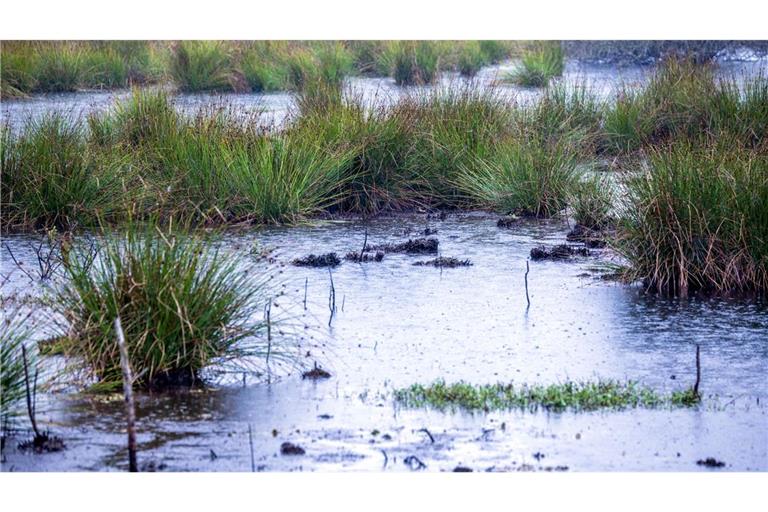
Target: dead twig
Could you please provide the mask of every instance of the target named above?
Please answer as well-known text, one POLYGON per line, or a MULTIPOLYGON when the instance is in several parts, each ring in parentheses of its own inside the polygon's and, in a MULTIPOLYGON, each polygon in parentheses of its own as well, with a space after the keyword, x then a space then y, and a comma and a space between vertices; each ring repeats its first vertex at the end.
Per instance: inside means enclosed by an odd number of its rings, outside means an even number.
POLYGON ((330 281, 329 300, 329 304, 330 314, 328 326, 330 327, 334 316, 336 311, 336 293, 334 284, 332 274, 330 267, 328 269, 330 281))
POLYGON ((30 384, 26 346, 22 345, 22 352, 24 372, 25 382, 26 398, 28 413, 33 430, 35 439, 39 439, 41 436, 36 423, 35 412, 36 401, 33 397, 33 393, 36 393, 36 385, 38 370, 36 369, 34 380, 34 387, 35 391, 30 391, 30 384))
POLYGON ((694 396, 698 399, 700 398, 699 389, 700 382, 701 378, 700 352, 700 347, 697 343, 696 348, 696 380, 693 388, 693 392, 694 396))
POLYGON ((435 440, 433 436, 427 428, 422 428, 417 431, 419 432, 423 432, 427 435, 430 440, 431 443, 434 444, 435 440))
POLYGON ((526 263, 525 282, 525 288, 527 304, 527 308, 531 307, 530 306, 530 301, 528 289, 528 283, 529 265, 529 261, 530 260, 526 259, 526 263))
POLYGON ((250 422, 248 425, 249 442, 250 450, 251 467, 251 471, 254 472, 256 471, 255 462, 254 450, 253 443, 252 428, 250 422))
POLYGON ((127 418, 128 445, 129 461, 129 472, 138 472, 136 452, 135 411, 135 407, 132 390, 133 378, 129 360, 129 356, 119 315, 115 319, 114 324, 120 355, 120 361, 123 378, 123 388, 125 399, 127 418))
POLYGON ((267 379, 268 383, 271 383, 271 373, 269 363, 271 352, 271 343, 272 339, 271 332, 271 308, 272 300, 270 299, 265 307, 265 315, 267 330, 267 338, 268 344, 266 357, 267 379))

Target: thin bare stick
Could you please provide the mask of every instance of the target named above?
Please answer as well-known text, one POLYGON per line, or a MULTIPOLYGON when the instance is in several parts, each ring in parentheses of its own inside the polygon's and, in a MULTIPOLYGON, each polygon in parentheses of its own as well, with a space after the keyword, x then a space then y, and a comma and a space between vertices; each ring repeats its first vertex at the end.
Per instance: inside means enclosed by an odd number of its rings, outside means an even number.
POLYGON ((128 353, 120 318, 119 315, 115 319, 114 324, 120 355, 120 361, 123 379, 123 388, 125 399, 127 419, 128 444, 129 462, 129 472, 138 472, 136 452, 135 411, 135 407, 132 389, 133 380, 128 353))
POLYGON ((696 380, 693 388, 693 392, 696 397, 700 399, 699 388, 701 377, 700 354, 700 347, 697 343, 696 348, 696 380))
POLYGON ((335 287, 333 282, 332 273, 330 267, 328 268, 330 281, 329 302, 330 315, 328 324, 330 328, 336 309, 336 301, 335 303, 336 296, 335 287))
POLYGON ((254 450, 251 424, 249 422, 248 426, 249 442, 250 449, 251 467, 251 471, 254 472, 256 471, 255 464, 254 450))
POLYGON ((307 303, 307 292, 308 282, 308 278, 305 278, 304 301, 303 299, 303 303, 304 309, 305 311, 307 308, 306 301, 307 303))
POLYGON ((4 243, 4 244, 16 266, 19 269, 26 275, 28 276, 30 280, 35 280, 34 276, 28 272, 26 270, 20 262, 16 259, 14 254, 10 247, 7 243, 4 243))
POLYGON ((268 383, 271 383, 271 373, 269 363, 271 352, 271 339, 272 341, 271 332, 271 306, 272 300, 270 299, 268 303, 265 307, 265 313, 267 328, 267 336, 268 346, 267 350, 266 359, 267 375, 268 383))
POLYGON ((40 437, 40 434, 36 423, 34 406, 32 400, 32 394, 30 387, 26 346, 22 345, 22 352, 24 371, 27 407, 30 420, 34 433, 36 439, 40 437))
POLYGON ((528 282, 529 266, 529 262, 530 261, 526 260, 525 284, 525 288, 527 304, 527 308, 531 307, 530 306, 530 300, 528 290, 528 282))
POLYGON ((360 256, 359 261, 361 264, 363 261, 363 257, 366 247, 367 243, 368 231, 367 226, 365 229, 364 242, 360 252, 360 256))

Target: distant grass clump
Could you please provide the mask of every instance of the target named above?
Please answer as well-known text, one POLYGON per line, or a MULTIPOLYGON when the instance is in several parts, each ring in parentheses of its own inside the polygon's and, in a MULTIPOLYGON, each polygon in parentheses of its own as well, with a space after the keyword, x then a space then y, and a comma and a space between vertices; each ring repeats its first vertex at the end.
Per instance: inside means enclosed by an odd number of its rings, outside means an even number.
POLYGON ((398 85, 423 85, 432 83, 438 76, 440 56, 437 50, 436 43, 431 41, 398 41, 389 45, 386 57, 392 76, 398 85))
POLYGON ((145 41, 11 41, 3 42, 0 83, 3 97, 19 97, 38 92, 71 92, 83 89, 127 87, 132 84, 142 84, 159 80, 162 73, 158 51, 153 45, 145 41))
MULTIPOLYGON (((24 363, 22 351, 23 346, 31 347, 32 328, 27 323, 28 317, 17 312, 3 311, 3 318, 0 322, 0 431, 5 432, 11 425, 13 420, 21 411, 26 392, 24 372, 24 363)), ((33 379, 35 363, 34 351, 28 350, 28 371, 32 373, 29 378, 33 379)))
POLYGON ((641 92, 625 89, 620 91, 615 101, 604 111, 603 134, 601 148, 611 153, 629 152, 639 149, 650 140, 654 129, 654 116, 652 110, 643 102, 647 101, 641 92))
POLYGON ((477 205, 503 212, 513 212, 524 215, 538 217, 549 217, 559 214, 567 205, 570 192, 577 182, 578 176, 576 171, 577 155, 571 144, 564 141, 549 142, 536 136, 526 136, 519 138, 513 138, 500 147, 491 158, 478 160, 473 166, 462 166, 456 185, 477 205))
POLYGON ((691 401, 688 392, 675 392, 667 396, 661 395, 652 389, 631 381, 624 383, 616 381, 570 382, 548 385, 524 385, 502 384, 474 385, 463 382, 448 384, 441 380, 427 386, 415 384, 408 388, 395 390, 395 400, 409 407, 432 407, 443 410, 459 408, 471 411, 481 411, 519 409, 534 411, 541 409, 558 412, 566 410, 585 411, 600 409, 621 409, 641 407, 650 408, 664 406, 692 406, 699 401, 691 401))
POLYGON ((489 158, 495 153, 501 141, 508 137, 512 129, 513 113, 507 100, 492 90, 483 90, 473 84, 459 88, 447 88, 408 97, 397 104, 392 115, 399 117, 412 126, 412 134, 408 151, 402 165, 414 173, 413 182, 419 182, 423 203, 438 206, 456 207, 464 203, 465 195, 456 181, 463 169, 474 170, 479 160, 489 158))
POLYGON ((768 159, 765 154, 741 149, 730 140, 721 140, 716 142, 677 142, 668 147, 650 150, 648 166, 627 179, 629 200, 624 212, 623 231, 620 246, 632 265, 628 275, 629 279, 644 279, 648 287, 665 295, 685 297, 694 292, 725 294, 732 293, 755 293, 764 295, 768 289, 768 159))
POLYGON ((219 41, 180 41, 174 46, 171 60, 170 73, 180 90, 192 92, 201 91, 218 91, 229 90, 233 88, 231 68, 231 56, 230 49, 223 43, 219 41))
MULTIPOLYGON (((66 264, 67 282, 54 298, 54 310, 66 320, 64 354, 80 362, 102 388, 120 384, 121 378, 119 355, 113 324, 115 317, 120 316, 137 387, 160 388, 177 385, 191 385, 201 381, 201 370, 214 363, 222 364, 240 358, 263 358, 267 349, 264 322, 258 319, 268 296, 264 277, 239 265, 243 262, 239 258, 221 253, 203 239, 187 234, 157 228, 129 225, 124 232, 105 236, 99 256, 94 262, 85 249, 74 247, 66 264)), ((280 359, 279 343, 271 348, 274 359, 280 359)))
POLYGON ((461 75, 470 77, 476 75, 479 70, 490 62, 487 56, 483 51, 479 42, 473 41, 469 41, 464 43, 461 47, 458 59, 458 69, 461 75))
POLYGON ((610 153, 632 152, 647 146, 656 146, 678 140, 697 140, 703 136, 713 139, 726 138, 740 146, 759 148, 768 134, 768 82, 762 74, 745 80, 742 91, 734 77, 716 77, 713 65, 695 63, 692 59, 680 58, 669 58, 662 62, 646 86, 638 90, 622 89, 604 114, 603 135, 603 148, 610 153))
POLYGON ((49 114, 37 120, 28 122, 19 136, 12 136, 8 127, 3 129, 3 143, 0 152, 3 173, 2 186, 2 218, 5 229, 37 229, 45 227, 57 227, 65 230, 77 225, 93 224, 97 216, 108 217, 113 211, 116 188, 116 171, 112 165, 97 165, 89 157, 86 138, 81 125, 60 114, 49 114))
POLYGON ((562 76, 564 69, 564 52, 559 42, 549 41, 534 45, 524 53, 519 66, 507 76, 507 80, 524 87, 546 87, 552 78, 562 76))
POLYGON ((486 61, 491 64, 496 64, 509 57, 511 52, 510 41, 488 40, 482 40, 477 43, 479 43, 480 49, 484 56, 486 61))
POLYGON ((614 208, 616 197, 615 186, 608 177, 598 174, 587 174, 574 184, 570 193, 569 202, 575 221, 580 225, 595 230, 602 230, 615 224, 614 208))

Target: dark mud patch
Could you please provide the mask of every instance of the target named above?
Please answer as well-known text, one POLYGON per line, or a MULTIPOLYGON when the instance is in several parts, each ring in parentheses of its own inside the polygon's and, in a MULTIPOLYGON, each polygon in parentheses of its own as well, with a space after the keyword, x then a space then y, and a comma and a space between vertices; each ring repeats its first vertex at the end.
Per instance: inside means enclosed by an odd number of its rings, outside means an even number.
POLYGON ((325 370, 317 366, 316 362, 312 370, 310 370, 302 373, 302 379, 312 379, 310 380, 326 379, 331 377, 331 374, 325 370))
POLYGON ((431 260, 419 261, 412 264, 415 266, 431 266, 439 268, 451 268, 472 266, 472 262, 468 259, 462 260, 456 258, 450 257, 439 257, 431 260))
POLYGON ((163 462, 158 462, 151 460, 144 463, 140 466, 140 472, 158 472, 163 471, 167 469, 167 464, 163 462))
POLYGON ((283 442, 280 447, 280 451, 281 455, 288 456, 294 456, 303 455, 307 452, 300 446, 296 444, 289 442, 283 442))
POLYGON ((456 472, 463 473, 473 472, 473 469, 470 468, 465 466, 456 466, 452 471, 452 472, 456 472))
POLYGON ((345 260, 357 263, 376 262, 381 262, 384 257, 384 251, 377 251, 373 254, 362 252, 350 252, 345 255, 345 260))
POLYGON ((604 232, 587 227, 580 224, 577 224, 566 236, 567 242, 582 243, 588 248, 603 248, 607 245, 604 232))
POLYGON ((45 453, 49 453, 63 451, 66 447, 63 441, 60 437, 51 435, 49 432, 45 432, 39 435, 36 435, 33 439, 19 443, 18 448, 21 451, 33 451, 38 454, 45 453))
POLYGON ((530 253, 530 257, 533 261, 548 260, 564 261, 576 256, 589 256, 590 254, 589 250, 585 247, 573 247, 566 244, 551 247, 541 246, 531 249, 530 253))
POLYGON ((695 463, 698 465, 710 468, 720 468, 726 466, 725 462, 716 459, 712 457, 707 457, 709 458, 699 460, 695 463))
POLYGON ((371 246, 365 245, 365 252, 380 251, 387 253, 425 254, 436 254, 438 250, 439 240, 432 238, 419 238, 415 239, 409 239, 408 241, 396 244, 383 244, 371 246))
POLYGON ((519 216, 515 215, 509 215, 499 218, 497 221, 497 227, 502 228, 510 228, 519 225, 523 218, 519 216))
POLYGON ((341 264, 341 260, 335 252, 331 252, 323 255, 317 255, 311 254, 303 258, 297 258, 292 261, 292 265, 303 267, 335 267, 341 264))

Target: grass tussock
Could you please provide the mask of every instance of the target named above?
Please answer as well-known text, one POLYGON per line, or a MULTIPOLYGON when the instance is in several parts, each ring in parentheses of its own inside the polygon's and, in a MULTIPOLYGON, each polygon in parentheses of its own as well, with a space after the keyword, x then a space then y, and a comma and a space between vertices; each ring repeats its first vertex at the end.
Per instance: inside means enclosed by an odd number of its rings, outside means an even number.
POLYGON ((86 137, 81 125, 60 114, 49 114, 37 120, 28 122, 22 134, 18 137, 12 136, 7 126, 3 131, 3 141, 0 157, 3 171, 2 188, 2 219, 7 229, 55 227, 67 230, 73 226, 92 224, 98 215, 107 218, 112 215, 115 195, 118 191, 117 171, 112 164, 98 163, 89 156, 86 137))
POLYGON ((3 74, 0 78, 0 89, 3 97, 22 97, 31 93, 46 92, 71 92, 84 89, 119 88, 159 81, 162 77, 163 50, 158 44, 145 41, 3 41, 0 59, 3 74))
POLYGON ((12 424, 15 419, 23 410, 22 404, 26 395, 26 389, 22 348, 27 346, 28 370, 31 374, 29 379, 33 379, 35 364, 35 351, 29 350, 31 346, 32 330, 28 322, 28 315, 22 314, 18 311, 3 311, 3 318, 0 322, 0 431, 5 432, 12 424))
POLYGON ((627 180, 629 199, 625 209, 621 247, 632 265, 628 278, 644 278, 647 286, 666 295, 685 297, 691 293, 765 293, 768 288, 768 161, 765 154, 736 148, 731 141, 719 141, 694 146, 689 142, 681 142, 650 151, 648 167, 627 180))
POLYGON ((552 79, 561 76, 564 70, 564 52, 560 43, 556 41, 547 41, 535 44, 524 53, 519 66, 506 77, 508 81, 524 87, 546 87, 552 79))
MULTIPOLYGON (((119 352, 113 327, 114 320, 119 314, 125 335, 131 365, 139 387, 156 388, 177 385, 190 385, 201 381, 201 371, 213 363, 222 364, 237 358, 247 360, 261 359, 267 350, 266 327, 259 313, 268 299, 265 277, 233 255, 220 253, 216 247, 193 235, 156 228, 131 225, 122 232, 104 236, 99 255, 94 261, 90 252, 76 246, 72 249, 66 266, 67 282, 56 294, 53 309, 67 321, 64 353, 82 365, 100 386, 119 384, 121 380, 119 352)), ((280 344, 271 347, 273 357, 280 359, 280 344)))
POLYGON ((570 191, 578 181, 576 152, 567 142, 561 141, 550 143, 537 137, 514 138, 504 144, 490 159, 481 159, 471 166, 462 166, 457 181, 458 188, 466 193, 475 204, 499 211, 537 217, 549 217, 558 214, 566 207, 570 191))
POLYGON ((438 76, 440 56, 435 42, 429 41, 398 41, 389 46, 384 57, 387 61, 392 76, 398 85, 423 85, 432 83, 438 76))

